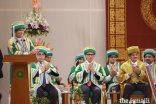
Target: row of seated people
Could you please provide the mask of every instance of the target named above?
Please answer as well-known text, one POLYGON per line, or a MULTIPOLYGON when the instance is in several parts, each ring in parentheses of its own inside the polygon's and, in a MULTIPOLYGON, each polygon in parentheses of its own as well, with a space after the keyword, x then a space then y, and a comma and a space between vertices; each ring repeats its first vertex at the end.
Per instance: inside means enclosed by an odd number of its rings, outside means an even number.
MULTIPOLYGON (((145 70, 145 65, 149 65, 154 80, 155 78, 155 63, 154 65, 155 51, 151 49, 149 49, 145 50, 144 53, 145 63, 141 61, 138 59, 139 53, 140 52, 138 47, 136 46, 132 46, 127 49, 128 54, 130 59, 122 64, 117 62, 116 63, 116 59, 119 55, 117 50, 111 50, 107 51, 106 59, 106 63, 108 58, 110 64, 103 68, 104 67, 100 64, 94 61, 94 58, 96 54, 96 51, 94 47, 86 47, 84 50, 84 57, 81 61, 77 61, 77 60, 81 59, 77 57, 76 61, 76 65, 73 67, 68 79, 71 84, 74 79, 77 82, 78 86, 82 86, 84 92, 82 93, 86 94, 85 104, 89 104, 90 92, 94 93, 93 94, 91 100, 92 104, 98 103, 102 103, 103 99, 102 101, 103 96, 106 96, 109 100, 110 96, 111 95, 107 94, 107 93, 112 91, 112 86, 116 87, 116 91, 120 91, 120 87, 119 84, 123 84, 124 86, 123 90, 120 95, 124 98, 130 100, 130 96, 133 91, 138 90, 142 91, 146 97, 144 98, 148 98, 148 93, 147 89, 148 87, 147 83, 148 79, 145 70), (103 95, 101 85, 102 82, 106 83, 107 90, 106 95, 103 95)), ((50 63, 44 60, 48 52, 47 51, 46 47, 42 46, 34 47, 30 39, 26 37, 23 36, 25 27, 24 22, 20 21, 19 21, 12 23, 12 37, 8 42, 8 53, 11 55, 31 55, 36 54, 36 56, 38 60, 38 62, 34 63, 31 64, 31 68, 29 74, 31 75, 28 77, 32 78, 30 84, 30 86, 32 82, 33 86, 32 88, 31 86, 30 92, 33 92, 33 96, 45 97, 44 96, 44 91, 48 91, 48 95, 47 98, 50 99, 50 104, 55 104, 57 99, 59 104, 63 103, 62 102, 61 93, 59 89, 57 88, 55 84, 58 80, 60 76, 59 72, 57 71, 55 66, 54 66, 50 63)), ((12 78, 12 68, 11 66, 10 73, 10 78, 12 78)), ((10 79, 10 86, 11 84, 11 80, 13 79, 10 79)))
MULTIPOLYGON (((91 100, 93 104, 97 103, 100 104, 102 103, 102 97, 100 96, 104 96, 108 99, 110 99, 110 94, 107 94, 113 91, 111 89, 115 87, 116 92, 121 92, 121 93, 118 97, 130 100, 130 98, 131 94, 135 91, 140 91, 144 94, 145 98, 148 98, 148 86, 147 82, 148 80, 145 69, 145 66, 149 66, 153 80, 154 80, 155 83, 155 75, 156 75, 155 71, 156 65, 154 64, 154 60, 156 55, 155 50, 151 49, 146 49, 143 54, 143 58, 144 62, 140 61, 139 58, 139 54, 140 50, 139 50, 138 46, 132 46, 127 49, 129 58, 129 60, 123 63, 117 62, 117 58, 119 57, 118 51, 113 49, 112 50, 108 50, 106 56, 106 62, 109 61, 109 64, 103 68, 102 65, 99 64, 94 61, 94 59, 96 52, 94 47, 88 47, 84 49, 84 54, 82 53, 77 55, 75 59, 75 66, 72 67, 70 73, 68 77, 68 82, 72 84, 72 88, 71 92, 73 92, 75 87, 74 88, 74 83, 76 83, 83 88, 84 92, 87 96, 85 100, 86 104, 89 104, 89 99, 91 96, 91 100), (100 86, 101 82, 105 83, 106 85, 106 91, 105 95, 102 95, 101 91, 102 91, 100 86), (85 51, 85 50, 89 50, 90 51, 85 51), (120 88, 124 86, 124 88, 120 88), (105 76, 104 77, 104 78, 101 77, 105 76)), ((153 104, 154 103, 153 99, 149 98, 153 104)))

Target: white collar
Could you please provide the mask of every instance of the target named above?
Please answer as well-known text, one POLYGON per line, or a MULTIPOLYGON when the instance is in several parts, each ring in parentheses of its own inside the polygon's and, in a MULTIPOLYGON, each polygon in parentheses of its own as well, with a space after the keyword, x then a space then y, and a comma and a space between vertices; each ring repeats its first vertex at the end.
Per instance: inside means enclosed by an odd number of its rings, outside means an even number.
POLYGON ((21 38, 16 38, 21 41, 23 39, 21 38))
POLYGON ((112 64, 110 63, 111 66, 114 65, 115 67, 116 63, 116 62, 113 64, 112 64))
MULTIPOLYGON (((87 64, 89 65, 90 64, 87 60, 87 64)), ((92 60, 91 64, 93 62, 92 60)))
POLYGON ((133 63, 131 60, 131 63, 137 65, 137 61, 133 63))
POLYGON ((147 62, 148 67, 150 65, 152 66, 154 62, 150 63, 152 64, 148 64, 147 62))

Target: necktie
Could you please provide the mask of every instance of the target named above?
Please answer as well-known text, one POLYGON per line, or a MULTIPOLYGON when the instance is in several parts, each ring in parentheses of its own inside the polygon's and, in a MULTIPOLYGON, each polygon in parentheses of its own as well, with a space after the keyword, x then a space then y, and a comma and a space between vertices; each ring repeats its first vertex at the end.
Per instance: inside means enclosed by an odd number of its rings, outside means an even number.
POLYGON ((90 73, 90 78, 88 84, 87 82, 87 86, 91 86, 91 70, 90 73))
POLYGON ((113 63, 112 68, 114 71, 115 69, 115 65, 113 63))
MULTIPOLYGON (((42 86, 45 87, 46 86, 46 82, 45 73, 44 71, 43 80, 42 86)), ((42 64, 41 63, 41 65, 42 65, 42 64)))
POLYGON ((133 64, 133 66, 136 66, 136 64, 133 64))

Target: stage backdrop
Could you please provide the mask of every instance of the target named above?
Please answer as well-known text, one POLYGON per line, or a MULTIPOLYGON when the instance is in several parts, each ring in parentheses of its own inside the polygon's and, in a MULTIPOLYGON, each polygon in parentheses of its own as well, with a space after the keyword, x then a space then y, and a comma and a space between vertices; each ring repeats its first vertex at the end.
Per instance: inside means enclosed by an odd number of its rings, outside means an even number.
POLYGON ((106 37, 107 45, 106 43, 107 50, 110 49, 117 49, 119 52, 119 56, 118 60, 122 62, 123 62, 128 59, 127 54, 127 47, 132 46, 139 46, 141 55, 139 57, 142 61, 142 55, 144 50, 148 48, 151 48, 156 50, 156 6, 156 0, 106 0, 106 37))
MULTIPOLYGON (((45 17, 49 24, 51 28, 52 33, 49 33, 47 37, 42 37, 44 42, 46 40, 46 44, 50 43, 50 47, 55 49, 53 51, 54 59, 51 64, 58 66, 59 70, 60 73, 63 78, 63 82, 67 84, 67 78, 72 66, 74 65, 75 61, 75 57, 78 53, 82 53, 84 48, 87 46, 93 46, 96 48, 97 52, 95 59, 95 61, 105 66, 106 44, 106 13, 105 0, 41 0, 41 6, 43 10, 42 12, 42 16, 46 16, 45 17)), ((7 49, 7 45, 8 41, 11 37, 11 26, 13 22, 21 20, 25 21, 26 20, 22 17, 27 15, 30 11, 31 0, 0 0, 0 47, 2 51, 3 55, 8 54, 7 49)), ((3 75, 4 77, 0 79, 0 93, 2 93, 2 100, 1 104, 8 104, 9 100, 9 95, 10 69, 10 65, 8 64, 3 64, 3 69, 2 67, 3 75)), ((31 40, 36 39, 34 38, 30 38, 31 40)))

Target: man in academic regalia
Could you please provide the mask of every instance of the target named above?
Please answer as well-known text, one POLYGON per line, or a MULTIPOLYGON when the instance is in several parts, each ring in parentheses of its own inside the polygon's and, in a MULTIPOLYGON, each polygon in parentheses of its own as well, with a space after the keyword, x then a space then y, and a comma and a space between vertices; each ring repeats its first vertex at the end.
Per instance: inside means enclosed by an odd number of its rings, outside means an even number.
POLYGON ((123 98, 130 100, 130 97, 133 92, 137 90, 138 90, 144 93, 146 99, 147 97, 148 99, 148 85, 147 83, 148 79, 146 74, 145 67, 146 66, 143 62, 138 59, 139 54, 140 50, 139 50, 138 46, 132 46, 127 49, 128 53, 130 59, 122 64, 119 71, 119 75, 117 79, 119 83, 123 84, 124 86, 123 91, 121 91, 121 96, 123 96, 123 98))
POLYGON ((45 97, 44 95, 44 91, 47 91, 48 92, 48 96, 46 97, 50 100, 50 104, 56 104, 56 99, 58 99, 59 104, 62 104, 62 100, 60 91, 59 90, 55 85, 54 80, 55 78, 59 77, 59 73, 58 72, 52 64, 45 61, 45 57, 47 53, 46 47, 42 46, 36 46, 38 47, 34 47, 40 51, 37 54, 37 56, 38 62, 34 63, 31 64, 31 70, 30 74, 33 80, 32 79, 34 86, 34 94, 35 98, 37 96, 40 98, 45 97))
MULTIPOLYGON (((8 54, 11 55, 30 55, 28 54, 32 55, 37 53, 38 51, 36 48, 35 50, 33 44, 29 38, 23 36, 25 27, 24 22, 20 21, 17 21, 12 24, 12 29, 11 27, 12 31, 12 38, 9 39, 7 47, 8 51, 8 54)), ((12 75, 12 65, 10 65, 10 91, 11 91, 12 75)))
MULTIPOLYGON (((156 58, 156 54, 155 50, 151 49, 146 49, 143 54, 143 59, 146 65, 149 66, 154 83, 155 81, 156 83, 156 64, 154 62, 155 56, 156 58)), ((151 103, 154 104, 155 104, 154 99, 152 94, 151 103)))
MULTIPOLYGON (((117 81, 117 78, 119 74, 119 70, 121 65, 123 64, 116 61, 118 56, 119 56, 118 51, 113 49, 112 50, 108 50, 106 56, 106 63, 107 61, 107 57, 109 61, 109 64, 105 67, 104 68, 106 75, 105 80, 104 78, 104 83, 106 83, 106 86, 107 90, 106 88, 107 93, 112 92, 112 87, 116 87, 116 92, 119 92, 120 90, 120 86, 117 81)), ((106 97, 108 99, 110 99, 110 94, 107 94, 106 97)))
POLYGON ((86 96, 85 103, 88 104, 89 104, 90 93, 92 90, 93 94, 93 95, 91 99, 92 104, 94 104, 98 102, 98 98, 99 100, 101 97, 100 103, 102 104, 103 98, 102 92, 101 83, 105 77, 105 73, 103 68, 102 65, 99 64, 94 61, 94 59, 96 52, 94 47, 86 47, 84 50, 84 54, 86 58, 86 61, 84 63, 80 64, 76 67, 75 74, 76 79, 78 83, 79 84, 77 85, 82 87, 84 91, 83 92, 86 96))
MULTIPOLYGON (((47 53, 45 57, 45 61, 49 62, 49 64, 52 60, 53 55, 52 51, 48 50, 47 49, 47 53)), ((64 79, 60 76, 59 77, 55 79, 55 84, 56 82, 59 86, 61 83, 61 81, 64 79)), ((56 68, 57 72, 58 70, 57 66, 53 66, 56 68)))

